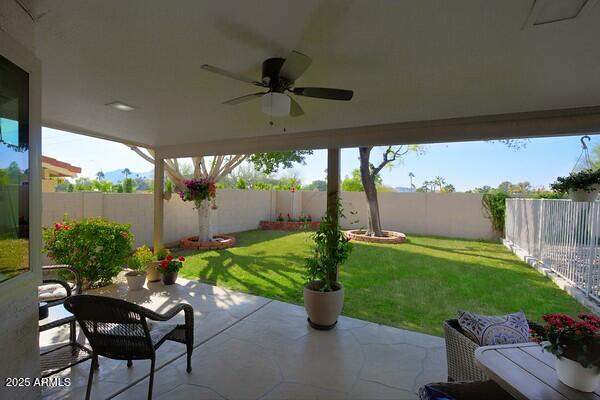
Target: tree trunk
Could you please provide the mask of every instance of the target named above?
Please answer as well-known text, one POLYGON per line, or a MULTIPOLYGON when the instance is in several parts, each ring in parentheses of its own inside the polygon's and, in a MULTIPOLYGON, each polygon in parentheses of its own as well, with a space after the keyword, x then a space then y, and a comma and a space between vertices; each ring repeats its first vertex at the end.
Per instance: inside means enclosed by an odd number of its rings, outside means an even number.
POLYGON ((210 202, 206 200, 201 202, 201 206, 197 209, 198 215, 199 231, 198 240, 202 242, 207 242, 212 240, 212 234, 210 216, 211 216, 210 207, 210 202))
POLYGON ((378 237, 383 237, 384 235, 381 226, 380 216, 378 204, 377 192, 375 180, 375 176, 371 173, 370 166, 370 153, 373 147, 359 147, 360 161, 360 167, 361 179, 367 200, 368 220, 368 226, 366 234, 378 237))

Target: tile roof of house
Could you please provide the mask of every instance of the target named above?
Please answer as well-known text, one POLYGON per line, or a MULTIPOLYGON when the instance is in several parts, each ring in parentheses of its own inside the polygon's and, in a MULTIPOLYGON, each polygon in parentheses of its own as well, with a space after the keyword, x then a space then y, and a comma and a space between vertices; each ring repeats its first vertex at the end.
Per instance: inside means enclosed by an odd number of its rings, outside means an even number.
POLYGON ((44 163, 57 167, 65 169, 74 173, 81 173, 81 168, 59 160, 46 156, 42 155, 40 160, 44 163))

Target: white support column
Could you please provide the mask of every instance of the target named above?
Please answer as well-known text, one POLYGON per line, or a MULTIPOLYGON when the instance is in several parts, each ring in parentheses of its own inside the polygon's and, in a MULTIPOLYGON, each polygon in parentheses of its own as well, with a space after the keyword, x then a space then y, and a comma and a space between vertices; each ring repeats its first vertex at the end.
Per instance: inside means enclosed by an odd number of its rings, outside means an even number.
POLYGON ((155 253, 164 246, 163 232, 164 222, 164 199, 163 195, 164 181, 164 163, 162 158, 155 158, 154 169, 154 208, 153 235, 153 244, 155 253))

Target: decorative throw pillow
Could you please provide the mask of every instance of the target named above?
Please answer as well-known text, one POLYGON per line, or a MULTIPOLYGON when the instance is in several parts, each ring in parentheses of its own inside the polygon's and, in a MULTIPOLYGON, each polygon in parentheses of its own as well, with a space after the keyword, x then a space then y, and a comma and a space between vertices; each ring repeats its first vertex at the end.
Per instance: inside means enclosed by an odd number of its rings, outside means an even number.
POLYGON ((485 316, 466 311, 459 312, 458 322, 461 328, 466 335, 481 346, 506 344, 525 343, 530 341, 529 325, 523 311, 502 316, 485 316))

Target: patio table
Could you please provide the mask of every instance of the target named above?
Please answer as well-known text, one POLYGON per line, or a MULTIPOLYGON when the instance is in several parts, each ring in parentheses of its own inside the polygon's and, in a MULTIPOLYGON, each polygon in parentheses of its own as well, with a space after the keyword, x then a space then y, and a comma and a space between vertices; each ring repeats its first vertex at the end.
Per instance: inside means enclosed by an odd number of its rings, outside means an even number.
POLYGON ((475 353, 475 360, 477 364, 489 378, 493 380, 516 399, 547 400, 572 400, 600 400, 600 387, 594 393, 585 393, 571 388, 558 380, 554 366, 555 356, 547 352, 543 352, 540 346, 534 343, 516 344, 479 347, 475 353))
POLYGON ((44 318, 39 320, 39 331, 41 332, 69 324, 69 342, 53 346, 42 351, 40 355, 40 360, 41 376, 46 377, 70 367, 91 358, 91 351, 76 341, 76 320, 73 314, 66 310, 63 303, 48 307, 48 315, 44 318))

